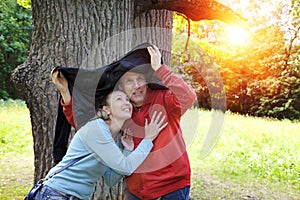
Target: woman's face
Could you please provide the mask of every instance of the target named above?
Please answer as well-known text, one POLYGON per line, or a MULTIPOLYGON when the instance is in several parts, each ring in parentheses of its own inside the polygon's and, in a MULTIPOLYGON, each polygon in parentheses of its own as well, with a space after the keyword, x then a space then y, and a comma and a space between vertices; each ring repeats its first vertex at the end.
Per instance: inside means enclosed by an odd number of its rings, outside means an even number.
POLYGON ((107 109, 108 109, 107 111, 111 118, 112 120, 112 117, 116 119, 126 120, 130 118, 131 118, 132 112, 132 105, 130 102, 128 97, 124 92, 120 91, 113 91, 108 97, 107 102, 108 104, 107 109))

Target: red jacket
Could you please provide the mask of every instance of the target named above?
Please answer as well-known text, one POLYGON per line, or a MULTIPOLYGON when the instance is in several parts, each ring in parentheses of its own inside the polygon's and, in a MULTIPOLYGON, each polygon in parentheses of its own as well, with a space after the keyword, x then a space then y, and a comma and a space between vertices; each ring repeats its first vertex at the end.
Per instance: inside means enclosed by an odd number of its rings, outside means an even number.
POLYGON ((72 126, 76 129, 74 117, 72 116, 74 116, 73 113, 73 108, 72 110, 73 104, 73 100, 72 98, 68 104, 65 104, 64 102, 62 98, 60 101, 61 106, 62 104, 63 112, 67 120, 70 124, 72 126))
MULTIPOLYGON (((140 108, 134 108, 131 120, 127 121, 124 126, 130 128, 135 135, 134 139, 135 147, 137 146, 144 136, 144 131, 143 129, 146 117, 150 123, 150 118, 154 111, 162 111, 166 116, 168 123, 167 127, 161 131, 159 135, 154 141, 154 146, 147 158, 142 164, 131 176, 127 176, 126 179, 127 186, 130 192, 142 199, 150 199, 157 198, 181 188, 183 188, 190 185, 190 178, 191 172, 189 160, 182 134, 180 126, 180 120, 185 111, 192 106, 196 99, 196 93, 192 88, 183 81, 183 79, 174 74, 166 65, 163 65, 154 73, 164 84, 170 90, 152 90, 148 87, 146 100, 140 108)), ((71 116, 72 112, 65 106, 64 111, 67 118, 74 126, 74 122, 71 116)))
POLYGON ((185 111, 192 106, 196 99, 196 95, 193 89, 183 81, 183 79, 174 74, 166 65, 163 65, 155 74, 164 84, 170 90, 152 90, 148 88, 146 100, 140 108, 134 108, 131 120, 126 123, 124 127, 129 127, 135 134, 134 142, 136 147, 139 143, 144 134, 143 129, 146 117, 150 121, 153 111, 162 111, 167 117, 168 125, 159 135, 154 141, 154 146, 151 152, 139 168, 130 176, 126 177, 127 186, 130 192, 142 199, 150 199, 157 198, 181 188, 183 188, 190 185, 190 177, 191 173, 189 160, 182 134, 180 126, 180 120, 185 111))

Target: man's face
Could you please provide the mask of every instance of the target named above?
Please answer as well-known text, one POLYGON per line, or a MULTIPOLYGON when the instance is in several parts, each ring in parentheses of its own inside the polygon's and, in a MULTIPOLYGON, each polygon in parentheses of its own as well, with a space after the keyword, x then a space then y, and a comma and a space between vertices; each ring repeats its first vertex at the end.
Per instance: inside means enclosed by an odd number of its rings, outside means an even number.
POLYGON ((142 105, 146 97, 147 89, 147 83, 144 75, 140 73, 131 72, 127 72, 122 76, 121 81, 121 86, 124 91, 128 96, 135 107, 138 107, 142 105))

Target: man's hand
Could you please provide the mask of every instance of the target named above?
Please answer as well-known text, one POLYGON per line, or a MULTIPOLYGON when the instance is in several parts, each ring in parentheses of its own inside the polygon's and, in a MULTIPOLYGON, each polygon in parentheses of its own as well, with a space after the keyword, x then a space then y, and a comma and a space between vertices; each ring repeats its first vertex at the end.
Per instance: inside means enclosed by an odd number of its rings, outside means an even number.
POLYGON ((161 66, 161 54, 158 48, 154 45, 147 47, 147 49, 151 57, 151 66, 154 71, 157 71, 161 66))
POLYGON ((68 87, 68 82, 62 73, 58 71, 56 71, 52 73, 52 80, 55 85, 60 92, 62 96, 64 103, 67 104, 70 102, 71 98, 71 96, 68 87))

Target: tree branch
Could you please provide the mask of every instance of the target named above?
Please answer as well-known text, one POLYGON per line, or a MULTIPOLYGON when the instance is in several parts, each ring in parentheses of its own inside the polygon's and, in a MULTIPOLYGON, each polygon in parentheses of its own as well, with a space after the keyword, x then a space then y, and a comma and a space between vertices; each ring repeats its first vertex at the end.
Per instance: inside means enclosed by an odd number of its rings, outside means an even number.
POLYGON ((227 23, 237 23, 246 20, 228 7, 214 0, 134 0, 136 11, 138 15, 146 11, 153 9, 165 9, 178 12, 184 14, 189 18, 194 21, 207 20, 211 20, 215 19, 223 21, 227 23))

